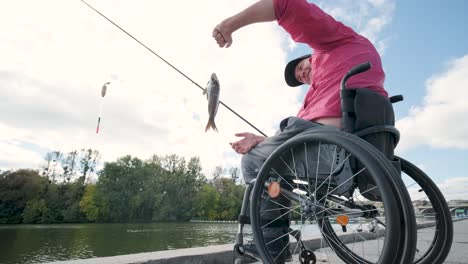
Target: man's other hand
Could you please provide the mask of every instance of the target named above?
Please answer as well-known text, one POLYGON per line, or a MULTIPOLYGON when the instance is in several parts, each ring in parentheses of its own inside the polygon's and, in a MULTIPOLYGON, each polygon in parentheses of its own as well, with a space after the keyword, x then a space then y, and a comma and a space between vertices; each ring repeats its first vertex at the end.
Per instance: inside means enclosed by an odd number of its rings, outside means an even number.
POLYGON ((230 144, 233 149, 238 153, 240 154, 244 154, 248 152, 257 145, 265 139, 265 137, 259 136, 252 133, 246 132, 242 132, 244 133, 236 133, 235 136, 238 137, 243 137, 241 140, 231 143, 230 144))

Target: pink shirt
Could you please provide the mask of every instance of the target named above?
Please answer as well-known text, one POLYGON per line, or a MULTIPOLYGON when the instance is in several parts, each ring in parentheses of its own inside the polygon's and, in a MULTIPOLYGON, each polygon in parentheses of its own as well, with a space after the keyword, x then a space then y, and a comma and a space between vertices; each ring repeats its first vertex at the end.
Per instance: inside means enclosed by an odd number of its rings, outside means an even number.
POLYGON ((275 13, 278 23, 290 34, 294 41, 308 44, 314 51, 311 59, 311 85, 306 95, 302 106, 297 116, 307 120, 315 120, 326 117, 341 117, 340 92, 340 83, 342 78, 352 67, 370 60, 372 67, 370 71, 351 77, 347 83, 347 87, 360 88, 369 88, 378 92, 385 96, 389 96, 383 87, 385 76, 379 54, 369 40, 359 35, 350 28, 337 21, 314 4, 309 3, 305 0, 274 0, 275 13))

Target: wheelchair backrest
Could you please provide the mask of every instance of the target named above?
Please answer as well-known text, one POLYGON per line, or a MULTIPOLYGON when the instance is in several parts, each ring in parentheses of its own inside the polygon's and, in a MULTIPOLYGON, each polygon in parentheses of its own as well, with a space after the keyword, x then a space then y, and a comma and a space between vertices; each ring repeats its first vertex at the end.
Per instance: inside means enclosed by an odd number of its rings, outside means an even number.
POLYGON ((394 151, 399 139, 399 131, 394 127, 395 121, 393 107, 390 99, 372 90, 364 88, 348 88, 341 91, 342 109, 343 114, 342 121, 342 129, 347 132, 352 133, 360 137, 378 149, 390 160, 394 160, 394 151))
MULTIPOLYGON (((364 88, 348 88, 341 91, 342 119, 342 129, 363 139, 380 151, 388 158, 398 172, 401 172, 401 162, 394 157, 394 150, 399 140, 399 131, 394 127, 395 121, 392 100, 372 90, 364 88)), ((372 190, 375 185, 367 170, 361 172, 357 180, 357 184, 363 196, 374 201, 380 201, 380 197, 378 193, 372 193, 367 190, 372 190)), ((353 171, 361 171, 363 165, 354 160, 350 160, 353 171)), ((395 101, 400 99, 398 97, 395 101)))

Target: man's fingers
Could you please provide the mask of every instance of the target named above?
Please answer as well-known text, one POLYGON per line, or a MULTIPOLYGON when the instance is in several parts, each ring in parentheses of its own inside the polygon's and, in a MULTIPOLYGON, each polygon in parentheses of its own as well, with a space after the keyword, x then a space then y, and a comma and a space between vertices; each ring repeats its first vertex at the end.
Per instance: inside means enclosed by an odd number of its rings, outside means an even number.
POLYGON ((221 37, 217 39, 216 40, 217 44, 221 47, 224 47, 222 46, 226 45, 226 41, 221 37))
POLYGON ((217 42, 220 47, 224 47, 225 46, 227 48, 231 46, 232 44, 232 38, 230 35, 226 35, 216 26, 213 30, 212 34, 213 38, 215 38, 217 42))
POLYGON ((225 42, 226 42, 226 40, 221 31, 220 31, 215 28, 212 34, 213 37, 219 42, 221 40, 225 42))
POLYGON ((221 31, 216 27, 213 29, 212 36, 215 37, 218 35, 221 35, 221 31))
POLYGON ((216 37, 216 35, 220 34, 218 30, 215 28, 214 28, 212 33, 212 37, 216 37))
POLYGON ((241 148, 239 146, 235 146, 234 149, 237 153, 241 153, 241 150, 240 152, 241 148))
POLYGON ((241 132, 243 133, 235 133, 235 136, 238 137, 245 137, 251 133, 245 132, 241 132))
POLYGON ((224 40, 224 38, 220 32, 216 32, 213 36, 217 41, 222 40, 224 40))

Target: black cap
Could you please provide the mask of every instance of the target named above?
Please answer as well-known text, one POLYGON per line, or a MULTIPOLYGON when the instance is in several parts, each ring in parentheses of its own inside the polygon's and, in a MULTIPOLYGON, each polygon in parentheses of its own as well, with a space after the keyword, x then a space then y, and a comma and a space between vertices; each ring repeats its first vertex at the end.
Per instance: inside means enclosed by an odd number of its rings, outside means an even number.
POLYGON ((285 80, 288 85, 292 87, 294 87, 302 85, 303 83, 297 80, 295 76, 295 69, 298 63, 300 63, 303 59, 311 57, 311 54, 307 54, 307 55, 302 56, 291 61, 286 65, 284 74, 285 76, 285 80))

